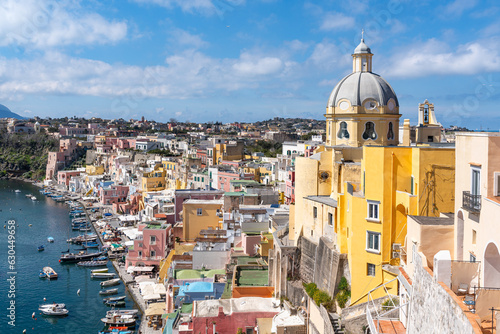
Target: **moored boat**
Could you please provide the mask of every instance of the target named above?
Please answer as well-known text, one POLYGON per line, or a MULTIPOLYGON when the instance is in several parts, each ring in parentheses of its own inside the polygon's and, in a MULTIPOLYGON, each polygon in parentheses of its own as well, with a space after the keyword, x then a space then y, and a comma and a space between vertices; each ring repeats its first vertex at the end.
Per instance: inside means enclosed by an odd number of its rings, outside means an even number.
POLYGON ((44 245, 40 245, 42 246, 38 246, 38 251, 44 251, 44 245))
POLYGON ((139 313, 139 310, 135 309, 129 309, 127 310, 110 310, 106 312, 106 316, 109 317, 111 317, 115 315, 127 315, 135 317, 138 317, 139 313))
POLYGON ((120 284, 120 278, 114 278, 116 279, 111 279, 100 283, 101 287, 112 286, 120 284))
POLYGON ((47 240, 49 243, 53 243, 54 242, 54 238, 50 236, 47 238, 47 240))
POLYGON ((105 302, 111 302, 124 300, 126 298, 125 294, 124 296, 112 297, 105 298, 104 297, 103 302, 107 303, 105 302))
POLYGON ((64 308, 60 308, 52 307, 54 308, 50 308, 40 309, 40 310, 44 315, 51 316, 64 316, 68 314, 70 312, 66 309, 64 308))
POLYGON ((39 305, 39 310, 47 308, 54 308, 52 307, 61 308, 65 308, 66 305, 63 303, 52 303, 50 304, 43 304, 39 305))
POLYGON ((108 316, 104 318, 101 319, 102 322, 108 325, 112 325, 125 326, 130 327, 135 325, 136 321, 135 317, 131 315, 125 315, 113 315, 109 317, 108 316))
POLYGON ((103 303, 107 306, 116 307, 122 307, 126 306, 126 302, 124 300, 121 300, 117 301, 111 301, 103 303))
POLYGON ((99 291, 99 295, 110 295, 117 294, 118 292, 118 288, 114 288, 110 289, 99 291))
POLYGON ((87 261, 97 257, 101 256, 103 252, 89 253, 84 253, 83 251, 77 254, 71 253, 63 254, 58 262, 63 263, 75 263, 83 261, 87 261))
POLYGON ((96 273, 91 273, 91 278, 98 279, 114 278, 116 274, 114 273, 110 273, 104 272, 106 273, 98 272, 96 273))
POLYGON ((109 269, 107 268, 103 268, 101 269, 95 269, 90 272, 92 273, 107 273, 109 269))
POLYGON ((46 266, 48 267, 44 267, 40 273, 39 277, 40 276, 42 278, 48 278, 49 280, 52 279, 57 279, 58 277, 58 275, 53 268, 46 266), (42 276, 42 271, 45 275, 46 276, 42 276))
MULTIPOLYGON (((93 260, 91 261, 82 261, 77 263, 78 266, 89 267, 95 267, 106 266, 108 261, 107 260, 103 261, 99 261, 93 260)), ((106 269, 107 271, 107 268, 106 269)))

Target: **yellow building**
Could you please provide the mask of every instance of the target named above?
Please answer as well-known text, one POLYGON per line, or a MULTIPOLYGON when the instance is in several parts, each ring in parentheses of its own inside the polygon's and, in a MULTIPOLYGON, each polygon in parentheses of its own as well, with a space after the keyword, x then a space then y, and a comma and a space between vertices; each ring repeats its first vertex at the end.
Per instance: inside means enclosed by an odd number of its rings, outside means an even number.
POLYGON ((144 173, 142 177, 142 190, 145 192, 160 191, 166 189, 166 172, 163 167, 159 167, 162 165, 157 165, 154 170, 148 173, 144 173))
POLYGON ((330 254, 344 254, 347 258, 349 271, 343 273, 350 277, 351 291, 351 305, 366 302, 369 291, 393 279, 398 273, 400 247, 406 244, 406 215, 439 216, 440 212, 452 212, 454 205, 454 149, 450 147, 427 146, 399 146, 399 105, 397 97, 390 85, 381 77, 371 72, 373 55, 362 39, 353 55, 353 72, 340 81, 332 92, 327 105, 327 145, 316 150, 315 154, 307 158, 300 157, 296 159, 296 204, 290 206, 290 237, 301 250, 301 275, 303 279, 313 281, 322 289, 333 293, 335 276, 325 278, 325 274, 316 268, 328 267, 327 273, 343 269, 338 263, 326 263, 315 253, 314 249, 329 249, 330 254))
POLYGON ((101 165, 97 166, 92 165, 88 165, 87 167, 86 165, 86 169, 85 171, 87 175, 100 175, 104 174, 104 166, 101 165))
POLYGON ((168 189, 185 189, 185 185, 184 187, 182 186, 183 182, 179 178, 179 164, 177 161, 163 160, 162 163, 163 168, 166 172, 166 186, 164 186, 168 189))
POLYGON ((184 202, 182 214, 183 218, 183 237, 184 241, 193 241, 198 237, 201 230, 206 229, 215 229, 219 227, 219 222, 221 218, 219 216, 222 209, 223 200, 203 200, 191 199, 184 202))

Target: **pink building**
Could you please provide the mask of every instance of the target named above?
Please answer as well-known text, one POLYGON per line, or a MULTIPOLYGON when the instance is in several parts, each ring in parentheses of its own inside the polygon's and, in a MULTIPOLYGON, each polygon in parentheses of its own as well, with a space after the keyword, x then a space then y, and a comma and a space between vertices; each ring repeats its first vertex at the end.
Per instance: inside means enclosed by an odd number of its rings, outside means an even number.
POLYGON ((119 202, 125 202, 127 198, 129 190, 128 186, 113 185, 107 188, 102 188, 100 191, 100 203, 103 204, 107 204, 107 205, 119 202))
POLYGON ((244 253, 250 256, 252 256, 256 255, 258 251, 255 245, 260 245, 261 240, 261 236, 260 233, 242 233, 242 246, 244 253))
POLYGON ((126 259, 126 269, 130 266, 155 266, 159 269, 160 261, 167 256, 173 244, 173 235, 172 226, 169 224, 155 224, 151 223, 143 223, 138 225, 138 230, 143 232, 143 235, 134 240, 134 247, 129 249, 126 259))
POLYGON ((192 323, 186 325, 186 331, 183 333, 203 333, 207 334, 226 333, 237 333, 240 328, 243 333, 256 333, 255 329, 258 318, 272 318, 281 310, 273 305, 277 301, 272 298, 248 297, 244 298, 239 298, 212 300, 195 301, 193 307, 193 318, 192 323))
POLYGON ((294 204, 295 202, 295 172, 294 168, 290 168, 288 171, 287 176, 286 183, 285 181, 286 186, 285 195, 285 202, 287 205, 294 204))
POLYGON ((59 171, 58 174, 58 184, 61 185, 68 187, 70 181, 73 176, 79 176, 81 172, 80 171, 76 171, 72 170, 74 171, 59 171))
POLYGON ((234 180, 253 180, 255 176, 253 173, 246 173, 235 171, 226 171, 220 170, 218 173, 218 178, 217 182, 218 186, 218 189, 223 190, 226 192, 229 192, 231 187, 231 181, 234 180))
POLYGON ((46 179, 48 180, 53 178, 59 170, 63 169, 63 168, 71 163, 75 157, 77 150, 77 143, 76 139, 60 139, 59 152, 48 152, 48 159, 46 171, 46 179))
POLYGON ((117 140, 116 147, 123 149, 135 148, 136 140, 135 138, 118 138, 117 140))

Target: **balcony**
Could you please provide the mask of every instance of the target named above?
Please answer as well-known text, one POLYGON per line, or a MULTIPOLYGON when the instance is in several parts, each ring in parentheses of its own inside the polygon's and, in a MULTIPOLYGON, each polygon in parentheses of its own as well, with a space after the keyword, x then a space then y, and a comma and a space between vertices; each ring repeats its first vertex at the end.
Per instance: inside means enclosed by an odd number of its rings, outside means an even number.
POLYGON ((481 195, 474 195, 472 194, 468 191, 464 191, 463 194, 463 198, 462 207, 466 210, 470 212, 477 213, 479 213, 481 209, 481 195))

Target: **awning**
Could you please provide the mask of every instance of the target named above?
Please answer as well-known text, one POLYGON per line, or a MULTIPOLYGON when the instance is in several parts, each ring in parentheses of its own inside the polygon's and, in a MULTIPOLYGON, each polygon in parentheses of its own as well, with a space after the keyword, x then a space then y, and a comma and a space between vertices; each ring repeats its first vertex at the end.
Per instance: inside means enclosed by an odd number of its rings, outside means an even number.
POLYGON ((151 266, 139 267, 134 266, 130 266, 127 268, 127 272, 129 273, 136 272, 150 272, 155 268, 151 266))
POLYGON ((160 299, 161 298, 160 294, 156 294, 154 293, 152 294, 148 294, 144 296, 143 297, 143 298, 145 301, 150 300, 160 299))
POLYGON ((154 304, 150 304, 148 308, 145 312, 146 317, 147 316, 162 315, 166 313, 165 308, 165 303, 152 303, 154 304))

